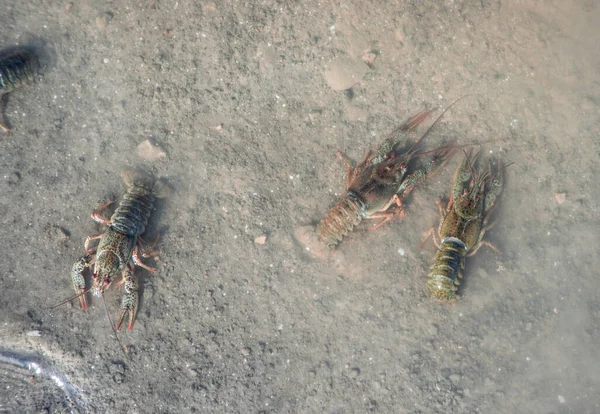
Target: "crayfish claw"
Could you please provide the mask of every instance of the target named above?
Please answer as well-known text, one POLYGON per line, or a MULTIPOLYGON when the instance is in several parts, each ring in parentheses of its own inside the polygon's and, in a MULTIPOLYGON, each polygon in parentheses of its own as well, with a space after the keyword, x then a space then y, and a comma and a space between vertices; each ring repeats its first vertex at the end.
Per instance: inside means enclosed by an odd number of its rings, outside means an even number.
POLYGON ((128 330, 132 330, 134 324, 137 311, 139 298, 138 297, 138 285, 132 269, 127 266, 123 273, 123 279, 121 283, 125 285, 124 288, 125 292, 123 297, 120 316, 117 325, 116 329, 120 331, 122 323, 127 315, 129 316, 128 321, 129 321, 128 330))
POLYGON ((79 300, 82 309, 87 310, 88 308, 88 304, 86 296, 87 291, 85 288, 85 280, 83 276, 85 269, 90 267, 92 263, 93 259, 93 255, 87 254, 82 257, 76 262, 74 264, 72 268, 72 273, 71 273, 73 285, 76 295, 79 300))

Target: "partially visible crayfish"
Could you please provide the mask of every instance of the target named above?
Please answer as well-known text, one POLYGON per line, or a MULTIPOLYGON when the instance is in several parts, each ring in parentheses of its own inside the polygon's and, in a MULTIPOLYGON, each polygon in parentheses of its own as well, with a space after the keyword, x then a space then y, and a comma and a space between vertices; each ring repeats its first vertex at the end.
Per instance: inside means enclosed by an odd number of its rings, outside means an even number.
POLYGON ((438 230, 439 242, 436 237, 435 229, 431 228, 424 236, 419 249, 431 235, 438 250, 428 276, 427 286, 433 298, 444 300, 452 300, 456 295, 464 267, 465 258, 474 255, 483 244, 500 253, 497 248, 487 241, 483 240, 484 234, 496 223, 488 224, 490 216, 497 205, 497 200, 503 190, 503 177, 502 172, 504 168, 500 162, 494 169, 490 159, 488 172, 483 172, 478 165, 479 152, 472 159, 469 151, 455 172, 450 199, 444 210, 441 199, 436 200, 441 220, 438 230))
MULTIPOLYGON (((40 69, 40 64, 37 55, 29 48, 11 48, 0 52, 0 103, 4 102, 4 95, 31 82, 33 82, 40 69)), ((0 127, 4 132, 8 133, 8 128, 0 122, 0 127)))
POLYGON ((72 270, 72 280, 76 295, 67 301, 78 298, 82 309, 88 309, 86 295, 91 289, 96 297, 103 297, 103 293, 112 283, 115 277, 122 275, 122 279, 117 285, 125 284, 125 291, 122 302, 121 312, 116 329, 119 330, 124 319, 129 314, 129 330, 133 329, 138 303, 138 286, 134 273, 134 264, 151 272, 156 271, 142 262, 139 256, 147 258, 157 256, 158 251, 149 251, 144 241, 140 237, 144 232, 155 203, 155 198, 165 198, 171 190, 164 181, 158 180, 146 173, 127 170, 122 172, 123 180, 128 188, 110 220, 100 216, 101 212, 113 202, 105 203, 92 212, 91 218, 97 222, 108 226, 104 233, 87 237, 85 243, 85 255, 74 264, 72 270), (85 269, 93 267, 91 287, 86 289, 84 274, 85 269), (90 247, 90 242, 100 239, 97 247, 90 247))
POLYGON ((333 248, 365 218, 381 220, 371 229, 376 229, 394 217, 404 215, 401 198, 407 195, 414 187, 447 161, 454 153, 457 148, 447 144, 433 151, 426 152, 434 154, 424 166, 408 173, 410 161, 415 157, 426 153, 417 154, 419 144, 454 102, 446 109, 408 151, 400 152, 399 147, 411 131, 428 118, 431 112, 424 110, 416 114, 391 133, 372 155, 369 151, 362 162, 355 167, 338 152, 338 156, 347 166, 346 185, 346 195, 335 204, 317 226, 316 234, 320 242, 333 248))

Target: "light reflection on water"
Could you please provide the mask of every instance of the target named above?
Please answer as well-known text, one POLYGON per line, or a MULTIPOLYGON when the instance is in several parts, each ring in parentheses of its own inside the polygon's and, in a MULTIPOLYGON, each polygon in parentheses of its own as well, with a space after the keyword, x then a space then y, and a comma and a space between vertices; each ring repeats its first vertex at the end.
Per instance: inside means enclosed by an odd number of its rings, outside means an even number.
POLYGON ((64 375, 48 362, 38 356, 2 349, 0 353, 0 412, 22 412, 43 411, 55 413, 75 413, 86 412, 85 405, 79 396, 77 389, 66 379, 64 375))

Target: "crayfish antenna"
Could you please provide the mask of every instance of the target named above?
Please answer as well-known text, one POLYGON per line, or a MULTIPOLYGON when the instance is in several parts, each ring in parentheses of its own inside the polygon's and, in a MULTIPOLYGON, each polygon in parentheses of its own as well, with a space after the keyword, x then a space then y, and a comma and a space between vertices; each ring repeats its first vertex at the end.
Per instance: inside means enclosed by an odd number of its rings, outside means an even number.
POLYGON ((476 173, 475 166, 474 164, 476 163, 481 151, 481 149, 477 152, 473 158, 472 160, 470 156, 472 150, 470 150, 468 154, 467 151, 463 149, 463 153, 465 154, 465 158, 467 162, 471 176, 473 181, 475 181, 476 173))
POLYGON ((428 176, 432 176, 436 174, 439 169, 447 163, 454 155, 458 149, 458 148, 453 141, 449 141, 439 148, 427 152, 433 152, 434 154, 430 162, 435 166, 428 172, 428 176))
POLYGON ((471 95, 464 95, 453 102, 438 116, 432 124, 418 140, 412 145, 408 151, 409 157, 410 157, 416 153, 419 145, 426 136, 428 136, 431 131, 437 124, 449 109, 453 107, 456 103, 471 95))
POLYGON ((104 295, 101 295, 103 305, 110 325, 114 336, 119 346, 119 347, 125 356, 127 360, 131 360, 129 354, 128 354, 126 349, 122 344, 122 343, 118 337, 117 332, 112 322, 112 320, 105 301, 104 295))
POLYGON ((56 305, 51 307, 50 309, 54 309, 71 301, 87 294, 91 289, 91 287, 82 292, 75 295, 63 301, 56 305))
POLYGON ((511 162, 507 164, 502 166, 502 168, 501 168, 496 172, 497 174, 503 171, 509 167, 510 166, 515 164, 514 160, 513 162, 511 162))

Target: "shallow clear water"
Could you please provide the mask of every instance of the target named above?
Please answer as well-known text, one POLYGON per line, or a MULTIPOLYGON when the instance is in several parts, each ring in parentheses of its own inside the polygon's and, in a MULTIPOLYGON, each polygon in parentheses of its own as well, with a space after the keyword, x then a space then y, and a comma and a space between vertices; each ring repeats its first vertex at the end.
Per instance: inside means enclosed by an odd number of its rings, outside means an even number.
MULTIPOLYGON (((600 108, 599 4, 592 1, 524 1, 362 2, 263 2, 107 1, 61 2, 8 0, 0 8, 0 47, 33 42, 44 51, 45 68, 39 81, 6 95, 3 117, 11 132, 0 136, 0 347, 44 359, 78 389, 90 412, 316 412, 599 413, 600 293, 598 289, 600 108), (481 146, 486 154, 514 164, 506 170, 506 187, 487 237, 503 254, 484 249, 467 261, 460 301, 447 305, 429 301, 425 283, 435 249, 429 244, 419 253, 421 235, 440 220, 434 200, 447 197, 458 156, 405 200, 407 215, 371 232, 362 224, 330 257, 315 257, 296 239, 297 229, 318 222, 343 192, 345 167, 335 156, 337 150, 356 162, 408 117, 426 107, 442 109, 464 95, 423 142, 427 150, 451 138, 459 144, 496 140, 481 146), (123 195, 120 170, 141 165, 169 182, 175 193, 152 214, 146 240, 160 233, 160 258, 146 262, 160 270, 154 274, 139 269, 141 303, 134 330, 118 333, 130 359, 124 358, 97 297, 87 312, 76 304, 50 309, 73 294, 69 270, 82 253, 85 238, 104 229, 88 218, 94 207, 123 195), (163 149, 149 154, 147 140, 163 149)), ((44 376, 39 396, 63 410, 63 390, 44 376)), ((105 297, 113 322, 118 316, 122 292, 112 287, 105 297)), ((17 374, 19 401, 34 412, 39 406, 17 374)), ((0 404, 13 404, 11 394, 2 391, 0 404)), ((27 378, 29 368, 15 367, 27 378)))

